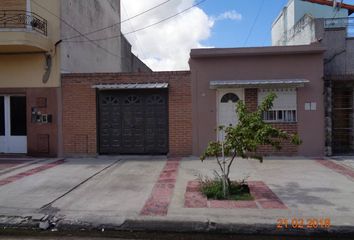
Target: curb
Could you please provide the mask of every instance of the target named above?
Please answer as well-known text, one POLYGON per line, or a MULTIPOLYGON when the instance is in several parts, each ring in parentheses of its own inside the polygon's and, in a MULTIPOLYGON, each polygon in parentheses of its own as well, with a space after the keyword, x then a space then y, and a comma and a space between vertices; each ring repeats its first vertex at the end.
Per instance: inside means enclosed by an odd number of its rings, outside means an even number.
POLYGON ((126 219, 121 225, 93 223, 77 221, 71 221, 63 219, 57 221, 53 229, 42 230, 38 227, 42 221, 33 219, 29 217, 0 217, 0 235, 4 235, 8 233, 14 233, 18 235, 23 233, 30 234, 46 233, 62 235, 67 233, 81 235, 87 233, 101 233, 114 235, 118 235, 126 233, 162 233, 205 234, 225 235, 280 236, 317 236, 321 237, 325 236, 348 237, 354 235, 354 226, 333 226, 329 229, 293 229, 277 230, 275 224, 260 224, 222 223, 195 221, 184 221, 153 219, 126 219))
POLYGON ((243 235, 272 235, 305 236, 354 236, 354 226, 334 226, 329 229, 295 229, 277 230, 275 224, 261 224, 223 223, 192 221, 156 220, 137 220, 127 220, 123 225, 119 227, 119 230, 128 231, 144 231, 151 232, 155 231, 164 232, 189 233, 211 233, 220 234, 243 235))

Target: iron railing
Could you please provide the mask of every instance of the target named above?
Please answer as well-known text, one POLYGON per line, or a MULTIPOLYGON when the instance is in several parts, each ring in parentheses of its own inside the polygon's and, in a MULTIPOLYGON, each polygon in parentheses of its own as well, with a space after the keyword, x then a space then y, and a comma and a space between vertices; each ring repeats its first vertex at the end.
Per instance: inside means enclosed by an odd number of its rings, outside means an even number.
POLYGON ((24 29, 28 29, 36 31, 46 36, 47 36, 47 20, 32 12, 30 12, 19 10, 0 10, 0 29, 19 29, 23 28, 24 29))
POLYGON ((336 28, 346 28, 347 30, 347 36, 350 37, 354 37, 354 18, 352 17, 348 17, 350 18, 329 18, 324 20, 324 27, 325 29, 336 28))

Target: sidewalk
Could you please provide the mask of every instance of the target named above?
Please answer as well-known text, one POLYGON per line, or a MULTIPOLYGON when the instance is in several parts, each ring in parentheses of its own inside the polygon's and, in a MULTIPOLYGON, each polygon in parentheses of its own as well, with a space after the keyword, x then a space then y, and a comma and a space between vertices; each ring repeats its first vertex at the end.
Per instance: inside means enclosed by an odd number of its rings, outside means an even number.
MULTIPOLYGON (((7 179, 14 180, 0 187, 0 227, 23 228, 41 227, 56 231, 81 230, 106 230, 196 232, 210 232, 244 234, 278 234, 282 235, 303 234, 326 234, 343 235, 354 234, 354 184, 353 169, 344 167, 331 160, 322 161, 309 159, 291 158, 279 158, 265 159, 263 165, 256 160, 236 160, 230 177, 236 181, 247 177, 254 190, 255 201, 237 204, 228 202, 208 201, 196 192, 194 182, 199 176, 213 176, 213 171, 218 166, 212 159, 203 163, 196 158, 168 159, 161 157, 122 157, 111 157, 95 159, 68 159, 50 168, 42 167, 42 171, 33 171, 33 165, 18 169, 0 176, 0 182, 7 179), (307 221, 330 219, 331 228, 307 227, 307 221), (300 229, 293 229, 290 222, 295 219, 299 221, 304 219, 304 227, 300 229), (283 223, 281 229, 276 228, 279 221, 285 219, 289 222, 287 229, 283 223), (35 173, 18 179, 14 176, 22 176, 31 171, 35 173)), ((35 168, 55 164, 55 160, 49 160, 45 163, 38 163, 35 168)))

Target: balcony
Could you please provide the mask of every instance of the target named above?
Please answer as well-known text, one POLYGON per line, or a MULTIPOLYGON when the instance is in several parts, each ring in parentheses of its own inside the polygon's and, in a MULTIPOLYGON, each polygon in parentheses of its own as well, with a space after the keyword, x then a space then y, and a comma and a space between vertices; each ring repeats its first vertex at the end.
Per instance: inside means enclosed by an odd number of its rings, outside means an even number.
POLYGON ((51 44, 47 36, 48 35, 47 28, 47 20, 34 13, 18 10, 0 10, 0 53, 32 52, 46 52, 50 50, 51 44))

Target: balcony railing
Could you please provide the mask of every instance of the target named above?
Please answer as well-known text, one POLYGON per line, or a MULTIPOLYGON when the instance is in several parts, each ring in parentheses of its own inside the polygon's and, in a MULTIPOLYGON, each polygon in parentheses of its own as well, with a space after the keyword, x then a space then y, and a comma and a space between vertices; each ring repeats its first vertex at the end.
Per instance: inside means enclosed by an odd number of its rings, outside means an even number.
POLYGON ((17 10, 0 10, 0 30, 5 28, 6 29, 28 29, 33 30, 47 36, 47 20, 34 13, 25 11, 17 10))
POLYGON ((336 28, 346 28, 347 30, 347 36, 350 37, 354 37, 354 18, 327 18, 329 19, 325 19, 324 24, 325 29, 336 28))

